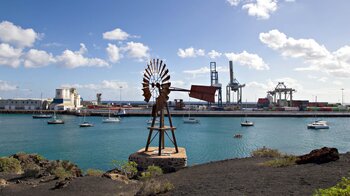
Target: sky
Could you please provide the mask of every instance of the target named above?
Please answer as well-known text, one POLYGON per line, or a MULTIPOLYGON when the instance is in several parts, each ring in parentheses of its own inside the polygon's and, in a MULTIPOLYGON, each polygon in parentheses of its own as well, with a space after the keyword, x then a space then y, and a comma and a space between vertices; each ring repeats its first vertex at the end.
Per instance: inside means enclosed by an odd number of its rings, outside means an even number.
MULTIPOLYGON (((229 60, 233 61, 235 78, 242 84, 246 84, 243 90, 243 101, 256 102, 259 97, 266 97, 266 91, 274 89, 278 82, 284 82, 288 87, 297 89, 293 99, 316 101, 341 102, 343 92, 344 102, 350 102, 350 89, 347 85, 350 81, 350 26, 348 25, 350 1, 346 0, 257 0, 145 0, 141 1, 131 0, 74 0, 49 1, 41 0, 2 0, 0 4, 0 98, 40 98, 55 97, 55 88, 76 87, 84 100, 95 100, 96 93, 102 93, 102 100, 121 100, 139 101, 143 100, 141 88, 143 73, 149 59, 158 58, 164 60, 170 72, 173 87, 188 88, 192 85, 210 85, 210 77, 209 68, 210 62, 216 62, 220 82, 223 87, 223 102, 226 96, 225 88, 229 81, 229 60)), ((177 98, 193 101, 186 93, 172 92, 169 100, 177 98)))

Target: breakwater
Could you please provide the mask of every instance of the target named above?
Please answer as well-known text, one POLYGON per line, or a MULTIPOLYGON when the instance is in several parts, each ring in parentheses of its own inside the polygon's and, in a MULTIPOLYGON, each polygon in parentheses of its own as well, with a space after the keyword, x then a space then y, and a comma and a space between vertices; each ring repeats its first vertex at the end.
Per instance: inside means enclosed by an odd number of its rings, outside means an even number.
MULTIPOLYGON (((188 116, 189 114, 194 117, 243 117, 247 116, 252 117, 350 117, 350 112, 342 112, 320 111, 195 111, 175 110, 171 110, 171 116, 188 116)), ((125 116, 136 116, 151 117, 151 110, 147 109, 128 109, 124 115, 125 116)), ((46 110, 32 111, 34 110, 0 110, 0 113, 7 114, 28 114, 41 113, 39 112, 46 113, 52 113, 55 111, 46 110)), ((102 111, 104 110, 87 110, 87 116, 104 116, 108 115, 108 110, 102 111)), ((74 111, 56 111, 57 114, 75 115, 80 116, 84 114, 82 112, 78 113, 74 111)), ((118 112, 113 110, 111 113, 112 116, 118 112)))

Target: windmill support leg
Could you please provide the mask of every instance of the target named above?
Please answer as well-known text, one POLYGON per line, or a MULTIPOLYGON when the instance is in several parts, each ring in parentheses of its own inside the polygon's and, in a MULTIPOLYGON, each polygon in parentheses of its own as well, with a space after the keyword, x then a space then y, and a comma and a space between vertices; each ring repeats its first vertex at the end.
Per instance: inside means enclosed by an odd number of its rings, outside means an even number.
MULTIPOLYGON (((179 152, 177 144, 174 130, 172 128, 171 133, 172 131, 172 136, 176 152, 177 153, 179 152)), ((168 104, 166 104, 166 108, 168 116, 170 127, 173 128, 172 120, 171 116, 171 112, 170 114, 168 104)))
POLYGON ((158 155, 161 156, 162 142, 162 131, 160 131, 159 134, 159 142, 158 155))
POLYGON ((150 129, 150 130, 147 141, 145 149, 145 151, 149 151, 148 150, 150 144, 150 142, 152 135, 153 129, 150 129))

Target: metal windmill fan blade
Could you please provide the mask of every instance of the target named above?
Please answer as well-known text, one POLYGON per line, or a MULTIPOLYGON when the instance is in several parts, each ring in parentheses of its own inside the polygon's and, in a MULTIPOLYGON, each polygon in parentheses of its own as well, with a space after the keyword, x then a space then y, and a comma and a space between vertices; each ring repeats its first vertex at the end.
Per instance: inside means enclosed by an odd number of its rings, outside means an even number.
POLYGON ((149 102, 150 98, 151 98, 151 94, 149 88, 146 88, 142 89, 144 93, 143 94, 144 98, 145 97, 144 101, 149 102))
MULTIPOLYGON (((166 64, 163 64, 163 65, 160 72, 160 76, 162 76, 165 68, 166 66, 166 64)), ((162 62, 162 61, 161 60, 161 62, 162 62)))
POLYGON ((142 83, 144 89, 145 88, 149 88, 149 83, 142 83))
POLYGON ((170 75, 169 75, 161 81, 163 82, 163 83, 169 80, 170 80, 170 75))
POLYGON ((165 71, 161 76, 161 78, 163 78, 168 74, 169 70, 167 68, 165 71))
POLYGON ((157 66, 156 61, 157 60, 153 59, 154 71, 156 74, 157 72, 157 66))
POLYGON ((150 83, 148 82, 150 81, 145 78, 143 78, 143 82, 146 83, 150 83))
MULTIPOLYGON (((163 61, 161 59, 159 65, 158 69, 158 73, 161 73, 161 70, 163 61)), ((157 59, 157 63, 158 61, 160 59, 157 59)))
POLYGON ((149 81, 150 79, 150 78, 145 72, 144 74, 144 78, 148 79, 149 81))
POLYGON ((143 74, 147 74, 150 79, 151 75, 149 71, 148 72, 148 68, 146 68, 145 71, 146 73, 143 74))

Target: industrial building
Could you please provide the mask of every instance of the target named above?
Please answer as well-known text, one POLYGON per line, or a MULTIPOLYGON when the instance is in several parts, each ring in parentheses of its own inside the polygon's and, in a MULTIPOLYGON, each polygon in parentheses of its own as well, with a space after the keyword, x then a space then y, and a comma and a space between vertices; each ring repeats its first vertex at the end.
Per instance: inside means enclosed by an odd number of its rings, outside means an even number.
POLYGON ((46 99, 36 99, 20 98, 17 98, 13 99, 0 99, 0 110, 43 110, 47 109, 50 102, 50 100, 46 99))
POLYGON ((61 89, 56 89, 56 94, 54 99, 50 106, 50 109, 59 110, 74 110, 78 109, 82 107, 81 102, 81 98, 76 89, 74 88, 59 88, 61 89))

